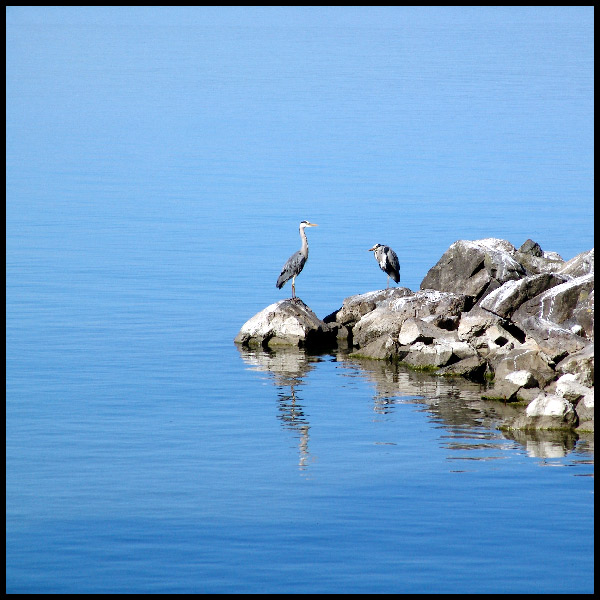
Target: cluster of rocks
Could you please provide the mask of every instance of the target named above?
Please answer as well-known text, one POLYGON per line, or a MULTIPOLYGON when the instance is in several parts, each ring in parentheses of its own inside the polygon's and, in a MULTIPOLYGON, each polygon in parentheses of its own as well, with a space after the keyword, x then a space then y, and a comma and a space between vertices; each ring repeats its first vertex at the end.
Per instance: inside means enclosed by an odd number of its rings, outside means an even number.
POLYGON ((319 349, 338 346, 359 357, 397 361, 412 368, 446 376, 460 376, 477 381, 489 382, 484 398, 523 403, 524 411, 506 426, 518 429, 576 428, 593 431, 594 391, 594 249, 565 261, 556 253, 543 251, 537 243, 529 239, 518 249, 505 240, 490 238, 481 240, 455 242, 429 271, 416 292, 403 287, 370 292, 346 298, 340 308, 321 320, 300 299, 279 301, 260 312, 243 326, 235 341, 244 345, 293 345, 319 349))

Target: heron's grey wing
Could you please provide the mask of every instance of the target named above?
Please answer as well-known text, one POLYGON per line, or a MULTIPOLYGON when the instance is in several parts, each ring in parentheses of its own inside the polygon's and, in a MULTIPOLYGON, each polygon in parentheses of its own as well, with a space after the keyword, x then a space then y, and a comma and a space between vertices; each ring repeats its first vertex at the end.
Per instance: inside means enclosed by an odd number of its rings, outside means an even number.
POLYGON ((299 274, 303 268, 306 261, 305 256, 300 251, 296 251, 287 261, 284 265, 276 283, 276 288, 282 288, 285 283, 294 276, 299 274))
POLYGON ((390 248, 386 246, 386 250, 385 254, 388 268, 386 270, 392 277, 397 284, 400 279, 400 267, 398 258, 395 252, 390 248))

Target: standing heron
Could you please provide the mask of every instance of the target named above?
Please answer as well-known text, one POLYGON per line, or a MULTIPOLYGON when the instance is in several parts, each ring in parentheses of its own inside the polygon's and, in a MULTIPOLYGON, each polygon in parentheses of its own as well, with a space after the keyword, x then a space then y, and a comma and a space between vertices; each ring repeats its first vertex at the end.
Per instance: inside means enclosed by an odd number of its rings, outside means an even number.
POLYGON ((389 288, 389 280, 390 275, 397 284, 400 280, 400 267, 397 255, 389 246, 379 244, 375 244, 369 251, 373 251, 375 259, 376 259, 382 271, 384 271, 387 275, 387 284, 386 289, 389 288))
POLYGON ((305 220, 302 220, 299 226, 299 230, 302 243, 301 249, 293 254, 284 265, 278 278, 275 286, 280 289, 291 277, 292 281, 292 298, 295 299, 295 278, 302 270, 308 258, 308 244, 304 228, 318 226, 305 220))

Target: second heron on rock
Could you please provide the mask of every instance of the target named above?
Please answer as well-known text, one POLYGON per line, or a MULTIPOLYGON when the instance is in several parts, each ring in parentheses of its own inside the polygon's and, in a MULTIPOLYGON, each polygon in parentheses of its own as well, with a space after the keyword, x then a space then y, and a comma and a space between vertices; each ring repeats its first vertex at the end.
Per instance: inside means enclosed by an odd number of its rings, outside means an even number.
POLYGON ((397 255, 388 245, 376 244, 368 250, 374 252, 375 259, 376 259, 382 271, 383 271, 388 275, 386 288, 389 288, 389 278, 391 277, 398 284, 400 280, 400 267, 397 255))

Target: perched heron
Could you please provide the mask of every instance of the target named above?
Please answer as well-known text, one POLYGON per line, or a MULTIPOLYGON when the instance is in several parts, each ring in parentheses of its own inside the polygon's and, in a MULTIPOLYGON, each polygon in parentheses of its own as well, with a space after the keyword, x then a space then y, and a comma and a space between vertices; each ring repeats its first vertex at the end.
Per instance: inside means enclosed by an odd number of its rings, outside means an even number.
POLYGON ((291 277, 292 281, 292 298, 295 298, 295 278, 302 270, 308 258, 308 243, 304 229, 307 227, 313 227, 318 225, 304 220, 299 224, 299 230, 302 243, 301 249, 291 256, 284 265, 278 278, 275 286, 280 289, 291 277))
POLYGON ((390 275, 397 284, 400 280, 400 267, 397 255, 389 246, 379 244, 375 244, 369 251, 373 251, 376 259, 382 271, 384 271, 387 275, 387 284, 386 288, 389 288, 389 280, 390 275))

